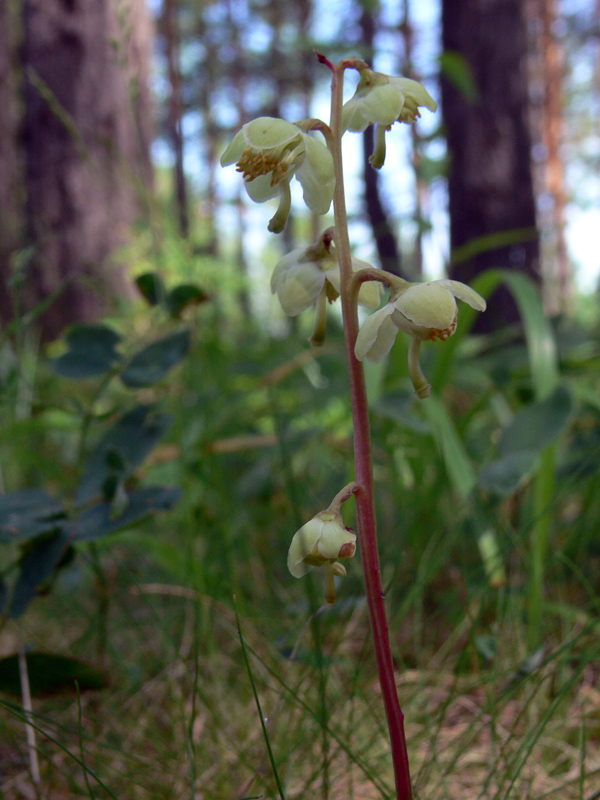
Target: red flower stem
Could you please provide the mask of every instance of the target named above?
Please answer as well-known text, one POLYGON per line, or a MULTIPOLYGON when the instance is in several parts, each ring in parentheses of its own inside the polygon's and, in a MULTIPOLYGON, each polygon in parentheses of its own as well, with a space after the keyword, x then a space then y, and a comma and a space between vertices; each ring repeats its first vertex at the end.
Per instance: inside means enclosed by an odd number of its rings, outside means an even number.
POLYGON ((391 653, 378 554, 374 500, 371 437, 366 387, 362 363, 355 358, 354 349, 359 327, 357 307, 352 287, 352 269, 343 178, 341 117, 342 113, 344 69, 353 65, 346 60, 339 63, 333 71, 330 127, 332 132, 330 143, 336 179, 334 195, 335 240, 341 275, 341 294, 346 352, 349 374, 354 431, 355 471, 359 488, 355 493, 357 508, 358 535, 365 580, 365 586, 383 700, 387 717, 398 800, 413 800, 403 716, 398 699, 391 653))

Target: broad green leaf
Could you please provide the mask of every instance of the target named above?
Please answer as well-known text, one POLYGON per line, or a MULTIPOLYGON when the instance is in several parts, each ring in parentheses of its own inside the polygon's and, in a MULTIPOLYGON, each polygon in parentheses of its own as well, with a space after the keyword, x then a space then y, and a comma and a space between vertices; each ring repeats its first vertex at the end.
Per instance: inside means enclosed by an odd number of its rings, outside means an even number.
POLYGON ((41 586, 54 572, 65 554, 69 544, 69 538, 63 529, 48 537, 44 537, 30 545, 21 562, 19 575, 11 596, 8 614, 10 618, 16 618, 23 614, 31 600, 35 598, 41 586))
POLYGON ((182 493, 178 488, 157 487, 146 487, 133 491, 129 496, 126 509, 120 516, 114 518, 112 504, 104 502, 87 509, 81 516, 69 522, 65 529, 73 542, 92 541, 117 532, 126 528, 136 523, 155 512, 169 510, 177 503, 182 493))
POLYGON ((101 375, 109 371, 120 357, 116 350, 121 338, 113 329, 101 324, 96 325, 78 325, 73 327, 67 335, 66 339, 69 349, 65 354, 53 360, 52 365, 55 372, 65 377, 80 379, 101 375))
POLYGON ((434 394, 422 403, 430 423, 435 438, 445 463, 448 474, 457 492, 464 497, 468 496, 476 483, 476 475, 453 421, 443 404, 434 394))
POLYGON ((117 471, 119 479, 124 480, 141 464, 150 452, 164 436, 172 419, 167 415, 155 414, 152 406, 139 405, 122 417, 107 431, 89 457, 83 477, 76 491, 75 499, 77 503, 86 502, 101 494, 106 480, 117 471))
POLYGON ((0 496, 0 543, 22 542, 46 532, 50 532, 60 526, 64 511, 62 505, 53 500, 47 493, 41 490, 23 490, 0 496))
POLYGON ((482 488, 502 497, 512 494, 533 471, 538 461, 538 453, 531 451, 525 450, 519 452, 511 453, 491 462, 483 467, 479 475, 479 484, 482 488))
POLYGON ((510 424, 503 432, 499 443, 498 450, 500 457, 525 451, 540 452, 559 437, 566 428, 573 409, 573 405, 570 393, 564 386, 558 386, 555 391, 544 399, 531 403, 520 410, 514 417, 510 424))
MULTIPOLYGON (((39 652, 26 653, 27 672, 30 690, 33 697, 39 697, 62 692, 72 692, 103 689, 109 685, 108 676, 100 669, 74 658, 39 652)), ((16 654, 0 659, 0 691, 21 697, 22 693, 19 666, 19 656, 16 654)))
POLYGON ((417 433, 431 433, 431 425, 420 417, 413 413, 415 398, 414 392, 407 391, 403 392, 398 392, 388 393, 380 398, 373 407, 373 411, 384 417, 388 418, 417 433))
POLYGON ((166 292, 163 282, 159 274, 155 272, 148 272, 137 276, 135 279, 136 284, 140 292, 149 304, 152 306, 158 305, 164 299, 166 292))
MULTIPOLYGON (((505 283, 513 295, 518 306, 526 339, 530 371, 535 392, 537 398, 541 399, 550 394, 556 388, 559 376, 555 341, 551 326, 545 315, 540 292, 530 278, 516 271, 506 270, 487 270, 473 281, 472 288, 487 299, 501 282, 505 283)), ((431 379, 433 390, 438 393, 447 381, 454 364, 455 354, 463 339, 473 325, 477 312, 465 304, 460 304, 458 330, 444 345, 440 345, 433 375, 431 379)))
POLYGON ((165 377, 169 371, 184 359, 188 352, 190 344, 190 333, 188 329, 183 329, 158 340, 134 355, 121 374, 121 378, 124 384, 130 388, 138 388, 154 385, 165 377))
POLYGON ((189 305, 198 305, 209 300, 209 295, 197 285, 193 284, 182 284, 173 288, 169 293, 167 299, 167 306, 172 316, 179 317, 182 311, 189 305))

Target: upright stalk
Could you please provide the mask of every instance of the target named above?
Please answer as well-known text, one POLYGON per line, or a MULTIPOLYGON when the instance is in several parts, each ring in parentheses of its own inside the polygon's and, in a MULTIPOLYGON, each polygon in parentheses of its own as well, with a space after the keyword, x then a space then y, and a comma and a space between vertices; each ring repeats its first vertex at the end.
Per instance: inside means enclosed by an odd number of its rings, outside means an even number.
POLYGON ((349 375, 354 431, 355 473, 359 487, 355 493, 357 509, 358 536, 365 579, 365 586, 380 681, 389 730, 398 800, 412 800, 412 792, 403 716, 398 699, 391 653, 378 554, 374 502, 371 436, 365 378, 362 363, 355 358, 354 349, 359 327, 356 303, 353 299, 351 255, 344 190, 342 151, 342 114, 344 70, 355 65, 356 59, 344 59, 332 68, 331 135, 330 145, 335 171, 334 211, 335 219, 335 241, 341 275, 341 299, 343 315, 346 353, 349 375))

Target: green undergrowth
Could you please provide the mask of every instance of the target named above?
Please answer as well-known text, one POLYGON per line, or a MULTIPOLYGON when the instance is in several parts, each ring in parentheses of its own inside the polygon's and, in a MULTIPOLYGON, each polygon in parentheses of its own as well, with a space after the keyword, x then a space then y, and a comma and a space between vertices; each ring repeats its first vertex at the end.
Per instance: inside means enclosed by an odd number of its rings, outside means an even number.
MULTIPOLYGON (((29 383, 10 382, 10 362, 3 385, 0 451, 5 493, 38 488, 63 501, 67 516, 85 471, 80 445, 82 420, 86 420, 88 455, 130 409, 149 405, 170 421, 128 469, 111 454, 102 489, 117 522, 133 492, 154 485, 179 491, 177 503, 89 542, 77 542, 73 558, 39 585, 24 614, 4 620, 0 638, 2 656, 28 651, 59 654, 92 666, 105 678, 106 688, 70 687, 33 697, 32 721, 40 768, 40 784, 33 782, 21 694, 0 694, 0 790, 2 797, 103 798, 352 798, 391 797, 393 783, 358 558, 349 564, 334 607, 324 607, 319 574, 295 580, 285 566, 292 533, 351 479, 352 430, 340 334, 332 320, 324 349, 309 351, 303 319, 292 331, 256 323, 236 310, 237 284, 225 303, 189 294, 180 316, 172 315, 176 281, 141 284, 149 304, 105 324, 123 337, 124 367, 99 397, 100 376, 57 375, 46 355, 22 338, 14 372, 29 383), (155 343, 178 333, 189 331, 189 347, 162 373, 131 370, 131 359, 155 343), (29 413, 20 413, 26 385, 29 413)), ((571 322, 547 323, 533 288, 510 279, 527 324, 487 337, 468 337, 468 312, 449 343, 424 347, 423 369, 432 379, 434 395, 422 404, 412 397, 403 343, 399 340, 387 365, 369 370, 381 560, 400 698, 405 715, 416 798, 592 799, 600 781, 599 607, 600 445, 599 359, 596 334, 571 322)), ((485 294, 506 276, 487 275, 478 289, 485 294)), ((3 570, 17 557, 12 543, 2 553, 3 570)))

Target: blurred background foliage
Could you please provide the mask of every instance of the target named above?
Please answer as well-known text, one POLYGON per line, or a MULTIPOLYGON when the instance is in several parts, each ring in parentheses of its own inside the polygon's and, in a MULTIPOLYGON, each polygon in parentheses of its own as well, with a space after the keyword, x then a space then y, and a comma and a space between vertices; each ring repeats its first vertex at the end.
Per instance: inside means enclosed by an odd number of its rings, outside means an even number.
POLYGON ((340 317, 333 308, 324 348, 309 348, 310 312, 290 322, 269 295, 270 272, 282 254, 315 238, 322 228, 298 204, 281 238, 266 235, 270 208, 249 206, 238 175, 217 166, 222 149, 240 125, 257 115, 328 117, 328 75, 312 52, 362 55, 379 70, 421 79, 443 107, 437 114, 393 132, 381 175, 365 167, 373 142, 350 134, 345 151, 352 233, 357 255, 415 281, 449 275, 469 282, 490 301, 481 322, 463 305, 457 333, 446 343, 425 346, 422 365, 434 388, 430 400, 415 400, 407 373, 407 342, 399 339, 385 364, 368 365, 381 557, 394 652, 418 798, 593 798, 599 775, 600 429, 598 318, 598 8, 591 2, 449 0, 441 3, 142 0, 0 0, 0 419, 0 545, 2 624, 0 639, 0 788, 4 797, 252 797, 276 792, 251 691, 257 687, 277 768, 287 797, 391 797, 392 780, 374 673, 359 563, 351 563, 334 608, 324 610, 318 574, 295 582, 285 567, 292 533, 352 478, 352 428, 340 317), (235 613, 248 649, 250 675, 246 675, 235 613), (32 700, 28 703, 20 665, 26 663, 32 700))

